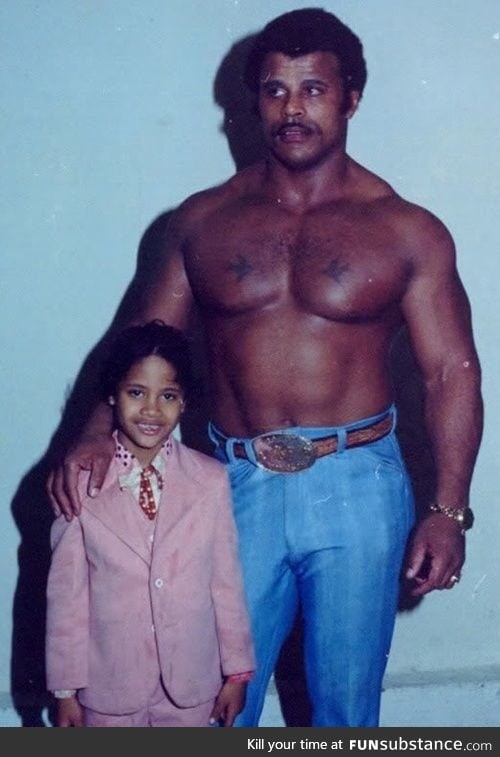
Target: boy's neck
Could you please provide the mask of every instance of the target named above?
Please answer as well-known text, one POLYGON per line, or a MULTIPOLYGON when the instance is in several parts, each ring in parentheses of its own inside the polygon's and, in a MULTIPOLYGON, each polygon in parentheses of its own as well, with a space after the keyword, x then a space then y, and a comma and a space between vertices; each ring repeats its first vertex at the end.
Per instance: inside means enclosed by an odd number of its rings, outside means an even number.
POLYGON ((131 450, 130 446, 127 442, 127 436, 126 438, 118 428, 116 438, 118 442, 139 465, 143 469, 150 465, 160 452, 167 440, 164 440, 160 448, 152 450, 141 450, 139 454, 135 451, 131 450))

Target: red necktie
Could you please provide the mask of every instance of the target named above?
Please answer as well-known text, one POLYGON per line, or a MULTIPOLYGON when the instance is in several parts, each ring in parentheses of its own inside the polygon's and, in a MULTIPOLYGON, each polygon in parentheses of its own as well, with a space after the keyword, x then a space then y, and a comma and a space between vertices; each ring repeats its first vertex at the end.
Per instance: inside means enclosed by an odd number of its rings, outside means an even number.
POLYGON ((139 493, 139 505, 150 520, 154 519, 157 512, 157 507, 155 502, 154 495, 150 480, 153 475, 156 475, 159 489, 163 489, 163 481, 159 472, 150 464, 141 470, 139 493))

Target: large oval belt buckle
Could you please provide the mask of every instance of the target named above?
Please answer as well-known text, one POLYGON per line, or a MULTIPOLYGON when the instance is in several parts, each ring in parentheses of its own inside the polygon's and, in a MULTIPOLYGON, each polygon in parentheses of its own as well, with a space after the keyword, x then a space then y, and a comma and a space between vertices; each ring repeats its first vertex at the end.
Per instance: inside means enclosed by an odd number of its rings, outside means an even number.
POLYGON ((257 462, 259 466, 269 471, 283 473, 296 472, 311 467, 316 459, 316 451, 311 440, 300 435, 283 433, 271 433, 258 436, 252 442, 257 462))

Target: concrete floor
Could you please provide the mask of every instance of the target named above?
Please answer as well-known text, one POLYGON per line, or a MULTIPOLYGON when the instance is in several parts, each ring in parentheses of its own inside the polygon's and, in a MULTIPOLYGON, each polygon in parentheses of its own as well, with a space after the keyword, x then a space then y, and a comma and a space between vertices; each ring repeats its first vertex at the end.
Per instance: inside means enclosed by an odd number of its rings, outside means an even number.
MULTIPOLYGON (((396 681, 392 686, 388 685, 382 696, 381 718, 380 727, 483 727, 500 726, 500 678, 492 680, 465 680, 446 683, 442 682, 420 683, 409 685, 396 681)), ((271 684, 267 697, 260 726, 285 726, 275 686, 271 684)))
MULTIPOLYGON (((500 727, 500 678, 494 678, 495 671, 477 671, 464 677, 469 680, 453 681, 414 682, 410 685, 400 678, 388 683, 382 697, 381 726, 402 727, 500 727)), ((264 727, 284 727, 284 721, 275 684, 271 681, 260 725, 264 727)), ((4 694, 0 699, 0 727, 21 727, 21 720, 13 708, 8 695, 4 694)), ((43 721, 49 725, 44 712, 43 721)))

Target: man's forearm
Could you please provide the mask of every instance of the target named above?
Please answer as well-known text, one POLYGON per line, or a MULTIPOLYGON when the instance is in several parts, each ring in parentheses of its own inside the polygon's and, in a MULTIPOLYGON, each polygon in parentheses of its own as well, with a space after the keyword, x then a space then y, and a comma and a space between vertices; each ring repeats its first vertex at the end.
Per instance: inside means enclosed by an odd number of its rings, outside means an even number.
POLYGON ((437 382, 427 385, 426 404, 426 425, 431 439, 436 470, 436 483, 435 502, 448 507, 463 507, 468 504, 470 486, 474 467, 481 440, 483 427, 483 406, 480 387, 480 364, 471 362, 456 369, 437 382))

